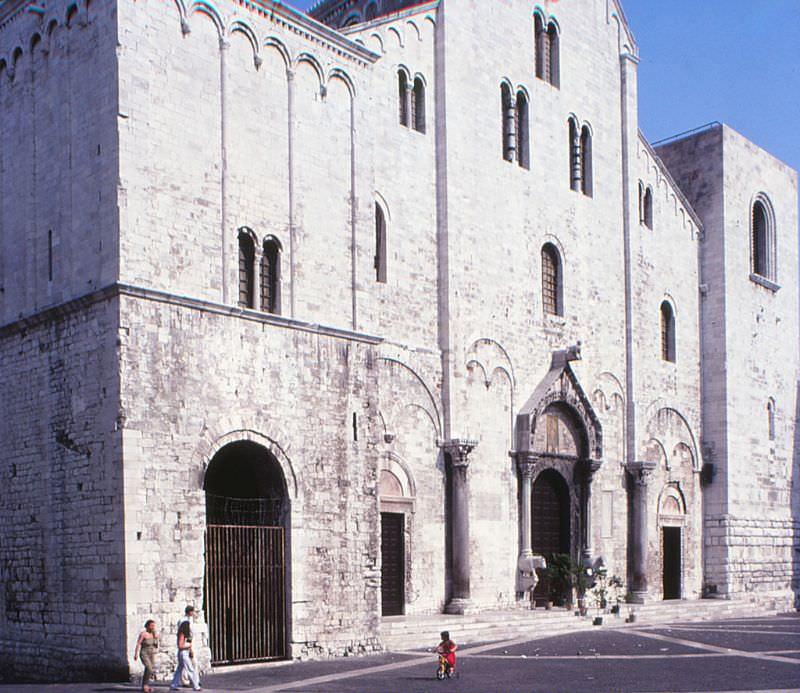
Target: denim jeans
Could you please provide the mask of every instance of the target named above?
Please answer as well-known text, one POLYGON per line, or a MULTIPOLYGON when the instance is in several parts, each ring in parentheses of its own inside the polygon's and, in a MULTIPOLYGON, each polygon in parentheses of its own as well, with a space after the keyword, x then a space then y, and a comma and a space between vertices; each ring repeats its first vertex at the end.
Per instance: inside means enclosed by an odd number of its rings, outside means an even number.
POLYGON ((192 686, 196 691, 200 689, 199 675, 195 667, 193 659, 189 656, 190 650, 186 649, 178 651, 178 660, 177 668, 171 683, 171 688, 176 689, 180 687, 182 674, 185 669, 192 686))

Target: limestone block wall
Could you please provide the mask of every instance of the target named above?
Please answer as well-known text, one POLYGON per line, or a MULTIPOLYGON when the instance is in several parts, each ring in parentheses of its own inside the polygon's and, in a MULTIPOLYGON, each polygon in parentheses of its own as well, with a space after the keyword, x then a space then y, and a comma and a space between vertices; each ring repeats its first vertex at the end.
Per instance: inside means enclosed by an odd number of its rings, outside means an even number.
POLYGON ((0 19, 0 120, 3 124, 3 145, 0 149, 0 325, 110 284, 116 277, 118 261, 116 206, 117 143, 116 138, 116 3, 70 3, 65 0, 50 0, 38 4, 39 13, 20 9, 0 19))
POLYGON ((405 614, 440 613, 448 595, 446 560, 446 478, 444 457, 437 445, 442 436, 441 403, 438 374, 440 369, 438 355, 432 352, 412 351, 384 343, 380 346, 378 362, 380 406, 376 423, 379 466, 392 472, 413 491, 406 500, 413 500, 413 505, 405 505, 406 547, 405 614))
POLYGON ((125 675, 128 650, 125 635, 125 574, 122 454, 120 427, 124 424, 124 413, 120 411, 117 354, 118 301, 111 295, 99 294, 0 328, 0 428, 3 502, 0 506, 0 583, 4 589, 0 605, 0 678, 53 679, 69 669, 71 678, 95 680, 125 675))
MULTIPOLYGON (((604 3, 559 6, 560 44, 560 89, 535 77, 532 9, 525 3, 493 3, 448 3, 444 19, 446 90, 447 209, 449 237, 451 341, 454 352, 453 425, 460 435, 479 438, 470 471, 497 508, 487 513, 476 496, 473 502, 474 578, 482 602, 497 601, 513 587, 513 548, 518 548, 516 474, 507 455, 510 448, 508 406, 515 414, 548 371, 552 352, 581 340, 583 359, 575 368, 588 393, 602 388, 602 373, 610 375, 606 383, 624 382, 624 291, 620 140, 619 51, 617 25, 608 22, 604 3), (530 123, 530 168, 503 159, 501 83, 528 95, 530 123), (593 132, 593 197, 570 189, 568 119, 572 114, 593 132), (541 248, 547 242, 558 247, 563 269, 563 316, 545 314, 542 301, 541 248), (489 393, 479 395, 483 374, 471 365, 473 350, 491 342, 494 355, 479 360, 485 367, 489 393), (481 50, 481 70, 461 57, 481 50), (506 560, 497 560, 498 543, 505 544, 506 560), (485 406, 487 396, 497 403, 490 409, 485 406)), ((597 488, 620 489, 620 458, 605 466, 596 479, 597 488)), ((602 549, 609 555, 626 543, 624 519, 602 549)), ((615 390, 605 392, 609 401, 615 390)))
MULTIPOLYGON (((127 415, 124 432, 127 590, 125 600, 129 620, 127 638, 130 654, 142 622, 150 616, 163 624, 165 639, 174 637, 175 622, 185 603, 203 604, 205 503, 204 472, 214 453, 225 443, 250 439, 273 451, 280 461, 289 490, 291 508, 290 621, 291 656, 340 655, 377 648, 380 582, 376 439, 377 367, 371 340, 355 335, 325 333, 314 326, 265 321, 256 311, 241 318, 234 309, 212 308, 190 301, 165 303, 144 298, 126 297, 121 304, 121 353, 122 403, 127 415)), ((201 635, 201 664, 209 660, 207 636, 201 635)), ((205 630, 202 613, 197 629, 205 630)))
POLYGON ((658 465, 648 484, 649 590, 656 599, 663 596, 663 526, 681 526, 682 594, 686 597, 700 597, 702 586, 702 496, 699 473, 701 468, 700 309, 699 223, 666 169, 641 136, 636 147, 637 155, 632 177, 633 195, 638 203, 640 188, 652 191, 652 229, 645 223, 644 210, 632 220, 633 307, 635 357, 638 455, 658 465), (663 358, 661 305, 667 302, 674 320, 674 361, 663 358), (667 496, 675 498, 677 502, 664 508, 667 496))
POLYGON ((436 154, 437 130, 437 81, 434 56, 436 11, 424 8, 360 29, 356 27, 347 34, 381 56, 371 71, 364 126, 358 137, 358 153, 360 165, 374 171, 373 186, 359 202, 360 228, 359 323, 366 331, 378 333, 389 341, 413 347, 436 348, 438 332, 436 292, 437 288, 436 226, 437 219, 436 154), (398 71, 405 70, 412 86, 416 77, 424 82, 425 132, 399 123, 398 71), (386 222, 387 263, 385 283, 377 281, 373 261, 375 254, 374 224, 376 203, 382 208, 386 222))
POLYGON ((775 593, 787 598, 796 564, 791 551, 797 535, 797 518, 792 514, 791 489, 796 473, 797 294, 797 200, 796 173, 728 127, 720 125, 660 148, 659 152, 686 190, 704 220, 705 239, 701 247, 702 279, 707 291, 702 306, 704 441, 708 461, 714 463, 715 477, 707 492, 706 527, 706 569, 709 583, 720 592, 738 597, 750 592, 775 593), (751 275, 751 209, 758 194, 764 194, 774 212, 776 283, 762 282, 751 275), (774 402, 774 439, 770 439, 768 403, 774 402))
POLYGON ((367 95, 365 71, 377 57, 290 9, 271 15, 227 1, 182 10, 182 4, 126 1, 120 4, 120 109, 130 115, 121 127, 122 235, 122 280, 233 305, 238 302, 238 230, 251 229, 259 248, 267 236, 275 236, 282 248, 282 314, 351 328, 356 320, 355 293, 360 268, 356 246, 373 242, 371 168, 363 167, 356 151, 356 133, 363 130, 367 95), (359 213, 358 198, 369 199, 365 213, 359 213))
POLYGON ((778 591, 788 593, 793 559, 793 531, 800 519, 791 515, 791 500, 796 472, 795 428, 797 424, 798 328, 798 298, 797 173, 728 127, 723 129, 724 175, 725 250, 727 273, 727 308, 726 312, 727 362, 731 376, 728 393, 729 485, 728 531, 733 593, 778 591), (751 208, 756 195, 763 192, 774 212, 776 290, 751 278, 751 208), (774 431, 770 434, 768 402, 774 403, 774 431))

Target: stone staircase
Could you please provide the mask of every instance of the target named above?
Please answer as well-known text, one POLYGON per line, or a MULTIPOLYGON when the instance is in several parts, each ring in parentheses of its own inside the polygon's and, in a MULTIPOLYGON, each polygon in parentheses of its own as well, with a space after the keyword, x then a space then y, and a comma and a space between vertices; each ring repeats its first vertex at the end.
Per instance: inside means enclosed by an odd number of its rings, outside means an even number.
MULTIPOLYGON (((409 651, 429 649, 437 644, 441 630, 449 630, 453 639, 460 645, 492 642, 523 637, 543 637, 593 628, 594 608, 585 617, 575 616, 573 612, 562 608, 545 609, 540 608, 532 610, 520 609, 487 611, 461 616, 442 614, 384 617, 381 626, 381 640, 388 651, 409 651)), ((769 615, 788 611, 786 605, 768 599, 758 602, 707 599, 709 600, 679 600, 649 603, 644 605, 623 604, 619 615, 603 614, 603 627, 622 627, 630 613, 635 613, 635 624, 642 625, 751 617, 769 615)))

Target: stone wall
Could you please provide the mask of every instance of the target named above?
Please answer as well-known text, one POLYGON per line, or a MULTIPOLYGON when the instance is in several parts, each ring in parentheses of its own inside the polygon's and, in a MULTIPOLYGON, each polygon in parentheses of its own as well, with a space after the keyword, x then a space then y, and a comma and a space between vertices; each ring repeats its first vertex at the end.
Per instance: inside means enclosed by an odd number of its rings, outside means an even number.
MULTIPOLYGON (((121 304, 121 351, 122 405, 127 415, 123 432, 126 487, 125 493, 128 639, 132 644, 146 618, 156 618, 168 643, 175 637, 175 623, 185 604, 203 604, 205 503, 204 473, 214 454, 227 443, 250 439, 272 451, 280 462, 289 492, 290 508, 291 656, 344 655, 378 647, 379 545, 377 483, 376 424, 378 367, 373 346, 376 340, 354 334, 325 332, 316 327, 194 302, 127 296, 121 304)), ((200 638, 200 664, 208 663, 207 638, 200 638)), ((205 630, 202 613, 197 630, 205 630)))
POLYGON ((705 238, 701 248, 703 299, 704 444, 708 462, 714 465, 714 480, 707 492, 706 578, 717 592, 741 597, 753 592, 789 594, 792 573, 798 571, 792 547, 796 542, 798 519, 792 506, 791 489, 796 482, 797 368, 797 174, 728 127, 721 125, 662 147, 658 150, 705 219, 705 238), (757 195, 764 194, 774 212, 776 281, 765 282, 754 276, 751 261, 751 216, 753 204, 757 195), (768 408, 770 400, 775 404, 774 434, 771 439, 768 408))
POLYGON ((69 3, 56 0, 40 3, 41 13, 21 10, 5 19, 0 26, 0 120, 3 124, 4 147, 0 148, 0 325, 106 286, 116 280, 118 268, 118 222, 116 209, 117 157, 117 117, 116 2, 75 3, 77 10, 68 15, 69 3))
POLYGON ((125 423, 119 407, 119 380, 117 342, 118 302, 112 295, 97 295, 0 327, 0 438, 3 442, 2 471, 4 501, 0 509, 3 538, 0 544, 0 582, 4 590, 0 605, 0 678, 17 676, 40 680, 53 679, 69 669, 72 679, 118 677, 127 670, 126 650, 124 500, 120 427, 125 423), (92 657, 86 657, 86 643, 91 643, 92 657))

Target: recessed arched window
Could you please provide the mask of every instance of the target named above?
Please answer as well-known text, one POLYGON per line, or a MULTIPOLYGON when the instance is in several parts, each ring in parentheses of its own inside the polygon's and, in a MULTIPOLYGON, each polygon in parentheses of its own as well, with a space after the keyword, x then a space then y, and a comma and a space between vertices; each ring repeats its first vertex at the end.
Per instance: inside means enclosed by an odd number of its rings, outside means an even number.
POLYGON ((398 99, 399 123, 403 126, 409 127, 410 123, 409 115, 410 111, 410 98, 409 79, 405 70, 401 69, 398 72, 398 99))
POLYGON ((546 23, 544 17, 537 11, 534 15, 534 37, 535 71, 536 77, 558 88, 560 84, 560 40, 557 25, 552 21, 546 23))
POLYGON ((563 292, 561 259, 557 248, 551 243, 546 243, 542 248, 541 254, 542 274, 542 300, 544 313, 554 315, 563 315, 563 292))
POLYGON ((648 229, 653 229, 653 195, 651 186, 646 186, 642 194, 641 205, 641 221, 648 229))
POLYGON ((675 317, 673 309, 671 305, 668 301, 663 301, 660 308, 661 338, 661 354, 662 360, 675 363, 676 359, 675 317))
POLYGON ((515 137, 516 159, 519 165, 524 168, 529 168, 529 115, 528 100, 524 92, 521 90, 517 92, 514 124, 515 130, 515 137))
POLYGON ((548 26, 547 36, 548 54, 548 80, 550 84, 557 88, 560 86, 560 39, 557 26, 551 21, 548 26))
POLYGON ((751 273, 772 281, 776 281, 776 272, 775 247, 776 243, 774 223, 774 218, 769 200, 764 196, 759 196, 753 203, 751 213, 751 273))
POLYGON ((514 130, 516 115, 515 103, 512 94, 511 89, 506 82, 501 84, 502 141, 502 149, 503 159, 507 161, 514 161, 515 157, 516 138, 514 130))
POLYGON ((246 229, 240 229, 238 236, 239 260, 239 298, 238 303, 241 307, 250 308, 255 308, 255 241, 251 232, 246 229))
POLYGON ((281 270, 280 261, 282 247, 280 243, 275 237, 271 236, 264 240, 261 262, 261 310, 278 315, 281 311, 280 290, 280 274, 281 270))
POLYGON ((372 3, 367 6, 364 16, 366 21, 370 21, 376 18, 377 14, 377 7, 376 3, 372 3))
POLYGON ((546 53, 548 49, 548 41, 543 18, 538 12, 534 14, 534 37, 535 59, 535 73, 537 78, 545 80, 545 67, 546 53))
POLYGON ((374 266, 376 273, 376 281, 382 283, 387 282, 387 232, 385 215, 380 205, 375 203, 375 247, 374 266))
POLYGON ((581 140, 576 119, 570 118, 568 122, 569 152, 569 174, 570 186, 572 190, 577 191, 581 189, 581 140))
POLYGON ((421 77, 417 77, 414 81, 412 96, 412 123, 413 129, 421 133, 426 132, 426 115, 425 92, 425 85, 421 77))
POLYGON ((580 160, 581 190, 584 195, 591 197, 593 193, 592 149, 592 138, 591 131, 587 125, 582 128, 580 139, 580 160))
POLYGON ((768 436, 770 441, 775 441, 775 404, 774 399, 770 398, 767 405, 768 423, 768 436))

